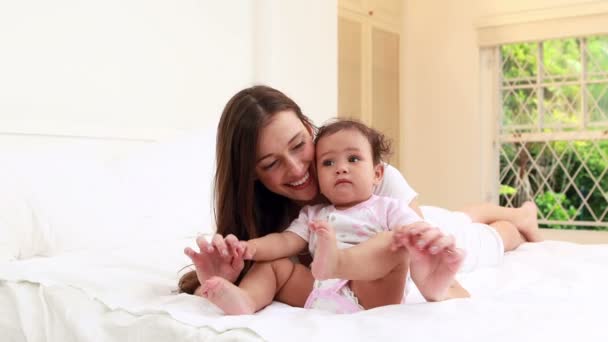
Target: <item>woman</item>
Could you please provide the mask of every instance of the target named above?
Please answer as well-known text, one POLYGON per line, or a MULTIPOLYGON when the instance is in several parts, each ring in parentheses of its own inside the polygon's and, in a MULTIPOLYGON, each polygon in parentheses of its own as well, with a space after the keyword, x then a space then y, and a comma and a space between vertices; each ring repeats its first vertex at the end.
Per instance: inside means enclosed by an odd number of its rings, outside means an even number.
MULTIPOLYGON (((207 279, 216 275, 237 283, 252 265, 245 265, 238 249, 238 240, 247 240, 284 230, 296 216, 303 205, 317 203, 321 200, 315 175, 313 142, 314 126, 301 111, 298 105, 280 91, 264 86, 255 86, 240 91, 227 103, 218 126, 216 151, 217 167, 215 182, 215 209, 217 232, 210 245, 203 239, 197 239, 201 254, 187 248, 186 252, 194 262, 198 275, 193 271, 183 276, 179 284, 181 292, 197 293, 200 283, 199 278, 207 279)), ((535 205, 529 203, 518 209, 503 208, 488 204, 467 211, 471 220, 492 226, 496 235, 480 237, 502 244, 506 251, 515 248, 524 241, 538 241, 535 205)), ((387 164, 383 181, 375 190, 375 195, 395 197, 404 201, 421 216, 424 216, 415 199, 417 195, 395 168, 387 164)), ((393 253, 389 248, 392 239, 383 233, 364 243, 377 245, 378 256, 393 253)), ((378 289, 378 282, 384 282, 388 291, 394 287, 395 278, 405 276, 400 272, 374 281, 374 287, 378 289)), ((361 302, 373 307, 374 297, 365 291, 366 284, 362 282, 358 288, 361 302)), ((425 217, 433 221, 450 222, 450 213, 437 208, 429 208, 438 217, 425 217)), ((281 284, 287 286, 312 286, 312 278, 310 284, 281 284)), ((354 247, 349 249, 356 259, 358 249, 354 247)), ((463 224, 468 229, 474 230, 475 226, 463 224)), ((394 254, 394 258, 402 258, 402 254, 394 254)), ((294 272, 299 272, 301 265, 294 268, 294 272)), ((281 267, 284 265, 271 265, 267 267, 281 267)))

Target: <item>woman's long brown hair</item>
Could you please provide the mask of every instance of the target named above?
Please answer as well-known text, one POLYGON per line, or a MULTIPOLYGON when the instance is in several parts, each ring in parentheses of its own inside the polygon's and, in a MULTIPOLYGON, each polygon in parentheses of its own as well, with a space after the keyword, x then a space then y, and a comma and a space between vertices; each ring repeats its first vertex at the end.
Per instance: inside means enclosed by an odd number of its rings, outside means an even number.
MULTIPOLYGON (((274 114, 284 111, 293 111, 306 126, 314 130, 314 125, 301 111, 295 102, 280 91, 267 86, 258 85, 242 90, 233 96, 226 105, 218 124, 216 147, 216 169, 214 190, 215 198, 215 207, 214 211, 217 227, 217 233, 223 236, 233 234, 240 240, 247 240, 259 237, 285 229, 291 220, 296 208, 291 200, 270 191, 256 179, 255 171, 256 161, 256 147, 260 131, 274 114)), ((200 284, 193 270, 182 276, 178 284, 180 292, 193 293, 200 284)), ((250 267, 252 263, 247 263, 237 282, 237 284, 250 267)))

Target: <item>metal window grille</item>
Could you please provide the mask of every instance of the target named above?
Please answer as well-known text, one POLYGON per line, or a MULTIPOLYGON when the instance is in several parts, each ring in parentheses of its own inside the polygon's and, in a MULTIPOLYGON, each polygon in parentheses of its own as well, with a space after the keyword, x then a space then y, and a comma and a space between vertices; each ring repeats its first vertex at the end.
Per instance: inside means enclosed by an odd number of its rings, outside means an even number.
POLYGON ((499 139, 500 169, 499 174, 500 185, 499 196, 501 206, 519 207, 526 200, 534 200, 539 208, 539 222, 543 227, 574 229, 608 229, 608 116, 608 36, 583 37, 503 45, 499 47, 500 102, 501 112, 499 139))

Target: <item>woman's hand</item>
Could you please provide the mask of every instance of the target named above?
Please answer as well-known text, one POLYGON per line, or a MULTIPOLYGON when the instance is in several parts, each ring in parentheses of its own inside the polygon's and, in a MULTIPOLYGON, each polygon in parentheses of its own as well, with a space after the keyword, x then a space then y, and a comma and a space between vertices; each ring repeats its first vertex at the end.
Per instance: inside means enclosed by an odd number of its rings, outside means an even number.
POLYGON ((410 272, 412 279, 424 297, 429 301, 440 301, 448 298, 449 291, 455 282, 454 276, 460 268, 465 256, 464 250, 456 248, 453 237, 442 233, 438 228, 432 227, 427 223, 421 221, 413 224, 396 229, 394 235, 393 248, 406 247, 410 254, 410 272))
POLYGON ((211 243, 207 242, 201 235, 196 240, 200 252, 198 252, 188 247, 184 249, 184 253, 191 259, 195 267, 198 280, 202 284, 207 280, 214 276, 219 276, 233 283, 236 281, 244 266, 243 249, 239 247, 241 243, 232 233, 225 238, 216 233, 211 243))

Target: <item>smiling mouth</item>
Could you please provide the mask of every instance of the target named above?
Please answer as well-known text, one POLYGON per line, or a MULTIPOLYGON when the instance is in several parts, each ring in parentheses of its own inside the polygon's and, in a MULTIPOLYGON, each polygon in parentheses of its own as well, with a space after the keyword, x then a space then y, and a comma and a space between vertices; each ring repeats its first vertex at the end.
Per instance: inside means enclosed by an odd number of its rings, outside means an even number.
POLYGON ((311 183, 312 179, 308 170, 305 175, 300 179, 294 182, 288 183, 286 184, 290 187, 297 190, 301 189, 306 187, 311 183))

